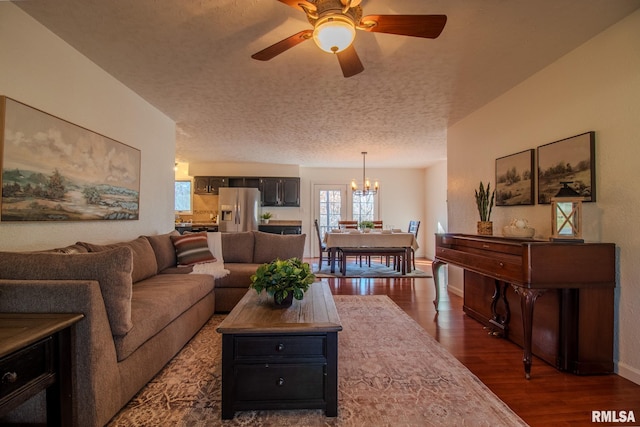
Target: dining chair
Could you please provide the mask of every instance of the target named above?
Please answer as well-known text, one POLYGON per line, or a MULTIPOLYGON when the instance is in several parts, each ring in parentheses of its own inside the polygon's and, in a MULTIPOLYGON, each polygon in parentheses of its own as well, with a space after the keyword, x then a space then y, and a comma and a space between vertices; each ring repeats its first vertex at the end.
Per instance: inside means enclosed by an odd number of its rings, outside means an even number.
POLYGON ((352 229, 357 229, 358 227, 358 222, 354 220, 342 220, 338 221, 339 228, 352 229))
POLYGON ((374 225, 374 229, 383 229, 383 221, 381 220, 374 220, 376 221, 372 221, 374 225))
POLYGON ((327 255, 327 264, 330 265, 330 252, 327 248, 325 243, 321 235, 319 227, 318 220, 314 219, 314 224, 317 235, 319 247, 319 258, 318 269, 322 270, 323 256, 325 252, 327 255))
MULTIPOLYGON (((408 228, 408 232, 414 234, 414 235, 417 240, 420 223, 420 221, 418 220, 410 220, 408 228)), ((414 271, 416 269, 415 264, 415 251, 412 247, 411 254, 411 260, 414 271)))

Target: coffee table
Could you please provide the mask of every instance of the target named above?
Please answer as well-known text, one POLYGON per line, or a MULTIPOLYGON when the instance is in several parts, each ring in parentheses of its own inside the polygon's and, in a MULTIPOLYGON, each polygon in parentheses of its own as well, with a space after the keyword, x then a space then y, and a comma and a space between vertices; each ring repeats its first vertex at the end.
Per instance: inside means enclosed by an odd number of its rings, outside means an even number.
POLYGON ((329 286, 326 282, 315 282, 305 294, 303 300, 295 300, 290 308, 275 308, 272 298, 264 292, 259 295, 251 288, 218 327, 217 331, 222 334, 222 419, 231 419, 237 410, 270 409, 324 409, 327 417, 337 417, 337 377, 338 333, 342 327, 329 286))

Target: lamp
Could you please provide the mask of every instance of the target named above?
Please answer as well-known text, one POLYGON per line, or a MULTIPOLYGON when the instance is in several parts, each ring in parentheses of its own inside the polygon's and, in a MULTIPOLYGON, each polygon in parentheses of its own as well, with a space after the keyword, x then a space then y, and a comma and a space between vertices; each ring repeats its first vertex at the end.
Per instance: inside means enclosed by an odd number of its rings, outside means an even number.
POLYGON ((354 195, 361 196, 374 195, 378 193, 379 187, 379 182, 375 180, 373 189, 371 189, 370 181, 366 177, 366 156, 367 152, 360 152, 363 156, 363 171, 362 188, 358 188, 358 186, 355 180, 356 179, 352 180, 351 185, 352 191, 354 195))
POLYGON ((584 198, 580 196, 577 192, 567 185, 573 182, 560 182, 563 186, 556 195, 555 197, 551 198, 552 210, 552 235, 551 240, 556 241, 562 241, 583 242, 582 235, 582 202, 584 198))
POLYGON ((317 20, 313 33, 313 37, 316 44, 324 51, 330 53, 337 53, 342 51, 351 45, 355 37, 355 27, 353 21, 343 15, 329 15, 321 18, 317 20))

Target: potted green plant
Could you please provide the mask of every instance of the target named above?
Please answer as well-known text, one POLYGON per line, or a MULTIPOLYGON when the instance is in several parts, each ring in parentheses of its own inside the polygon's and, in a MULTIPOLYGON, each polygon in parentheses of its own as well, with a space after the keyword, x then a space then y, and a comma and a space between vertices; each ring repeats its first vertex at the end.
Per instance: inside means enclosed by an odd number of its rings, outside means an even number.
POLYGON ((262 264, 257 270, 255 274, 251 276, 251 288, 255 289, 258 294, 264 290, 270 295, 274 297, 274 304, 282 306, 288 306, 292 304, 293 298, 301 300, 311 284, 315 281, 316 277, 312 272, 309 264, 304 262, 298 258, 292 258, 285 260, 276 259, 270 263, 262 264))
POLYGON ((477 233, 481 235, 493 235, 492 224, 490 218, 495 196, 495 190, 491 191, 490 183, 487 183, 486 190, 481 180, 479 187, 479 189, 475 190, 475 197, 480 219, 477 224, 477 233))
POLYGON ((261 218, 263 222, 263 223, 268 224, 270 219, 272 216, 272 215, 269 211, 262 213, 261 218))
POLYGON ((368 229, 372 229, 375 227, 373 222, 371 221, 364 220, 364 221, 359 222, 359 228, 362 230, 368 229))

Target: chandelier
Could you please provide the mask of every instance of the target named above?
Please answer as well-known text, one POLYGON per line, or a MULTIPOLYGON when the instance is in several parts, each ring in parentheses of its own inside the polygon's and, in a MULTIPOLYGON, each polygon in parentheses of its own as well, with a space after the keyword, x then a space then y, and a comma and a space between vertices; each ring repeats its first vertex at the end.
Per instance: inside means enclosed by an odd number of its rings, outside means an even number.
POLYGON ((366 158, 367 152, 360 152, 363 156, 363 169, 362 186, 360 189, 354 178, 351 183, 351 188, 354 195, 361 196, 373 195, 377 194, 379 188, 379 184, 376 180, 372 190, 370 181, 366 177, 366 158))

